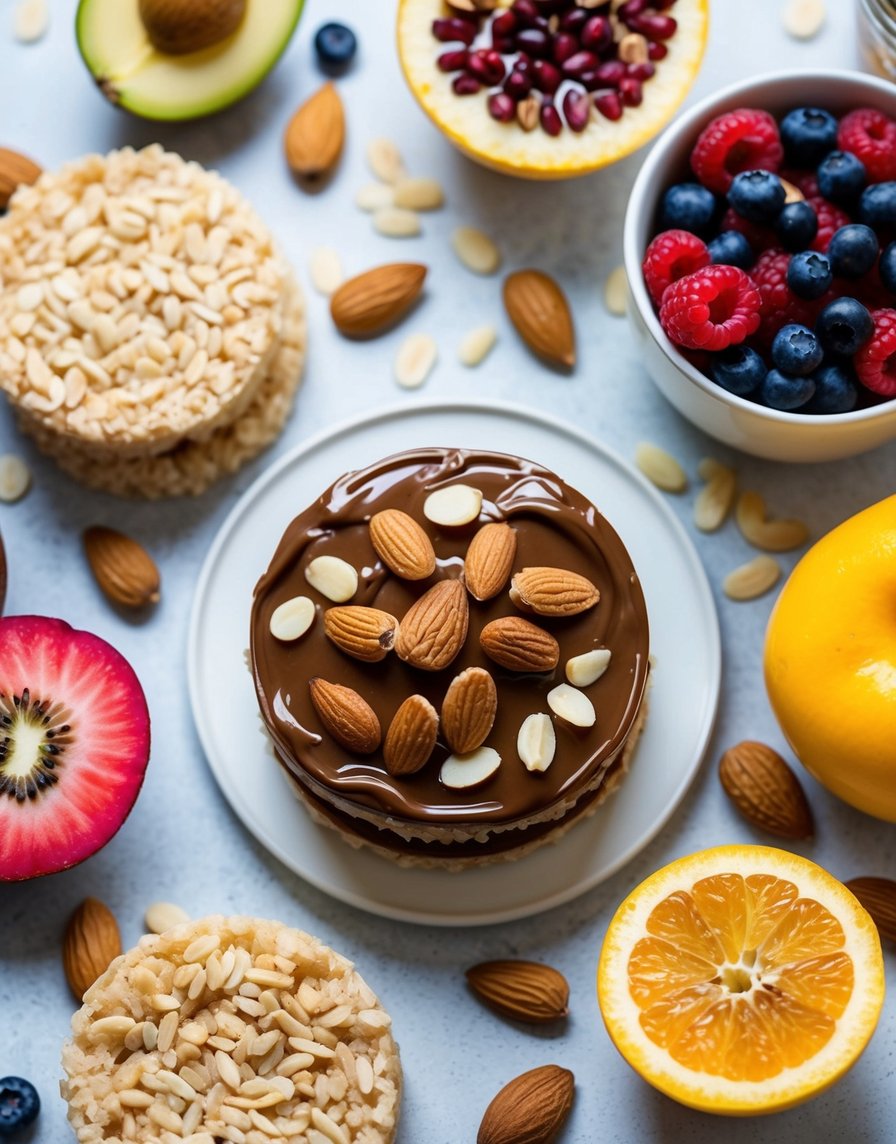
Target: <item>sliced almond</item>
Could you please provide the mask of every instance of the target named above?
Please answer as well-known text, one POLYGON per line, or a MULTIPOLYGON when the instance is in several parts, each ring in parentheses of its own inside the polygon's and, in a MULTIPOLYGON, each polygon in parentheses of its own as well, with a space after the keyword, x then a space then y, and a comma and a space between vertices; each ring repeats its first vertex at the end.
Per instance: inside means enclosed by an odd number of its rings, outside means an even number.
POLYGON ((370 183, 361 187, 355 195, 355 204, 360 210, 369 213, 395 205, 394 196, 394 188, 387 183, 370 183))
POLYGON ((656 445, 648 442, 642 442, 637 445, 635 452, 635 462, 640 471, 656 486, 666 492, 675 493, 683 492, 688 486, 687 476, 678 461, 670 454, 656 445))
POLYGON ((823 0, 788 0, 782 12, 782 22, 784 29, 790 36, 800 39, 811 39, 819 33, 826 20, 826 6, 823 0))
POLYGON ((324 627, 327 637, 346 654, 365 662, 380 662, 393 647, 399 629, 398 622, 395 617, 380 609, 366 606, 349 605, 330 608, 324 613, 324 627))
POLYGON ((649 43, 646 37, 638 33, 628 33, 623 36, 618 45, 618 57, 624 64, 642 64, 649 61, 649 43))
POLYGON ((478 667, 471 667, 458 674, 448 687, 442 704, 441 719, 442 730, 449 747, 458 754, 465 755, 481 746, 491 731, 497 711, 497 693, 494 681, 488 671, 478 667))
POLYGON ((545 713, 533 713, 524 720, 518 733, 517 748, 520 759, 530 772, 545 772, 552 762, 556 749, 556 736, 550 716, 545 713))
POLYGON ((30 469, 22 458, 13 454, 5 454, 0 457, 0 501, 7 503, 13 503, 23 498, 30 488, 32 479, 30 469))
POLYGON ((418 522, 406 512, 396 509, 387 509, 376 513, 370 518, 369 527, 371 543, 380 558, 393 573, 403 579, 413 581, 425 579, 435 571, 436 556, 430 539, 418 522))
POLYGON ((152 904, 147 909, 145 915, 145 925, 148 933, 161 934, 175 926, 190 921, 189 916, 185 910, 174 904, 160 901, 152 904))
POLYGON ((785 191, 785 196, 784 205, 788 205, 791 203, 805 201, 805 195, 799 187, 785 179, 779 176, 779 180, 785 191))
POLYGON ((529 132, 535 129, 539 125, 540 109, 540 100, 535 96, 530 95, 519 101, 516 108, 516 118, 519 125, 524 131, 529 132))
POLYGON ((49 9, 47 0, 19 0, 14 17, 14 34, 16 39, 23 43, 32 43, 42 38, 48 29, 49 23, 49 9))
POLYGON ((550 364, 563 368, 572 368, 576 362, 575 337, 571 312, 565 295, 556 281, 546 273, 533 269, 524 269, 509 274, 504 280, 503 299, 507 313, 520 336, 531 350, 550 364))
POLYGON ((406 338, 400 347, 396 356, 394 368, 395 379, 402 388, 413 389, 420 387, 426 380, 437 361, 438 349, 435 339, 429 335, 421 333, 415 333, 406 338))
POLYGON ((458 358, 461 364, 469 368, 477 366, 486 358, 493 348, 497 339, 497 332, 494 326, 490 324, 484 324, 469 331, 462 339, 458 347, 458 358))
POLYGON ((269 623, 269 630, 276 639, 286 642, 297 640, 308 631, 315 617, 315 605, 308 596, 296 596, 279 604, 272 614, 269 623))
POLYGON ((395 324, 412 306, 420 294, 427 271, 425 266, 413 263, 394 263, 376 267, 344 282, 333 294, 330 307, 332 319, 341 333, 351 337, 371 337, 395 324))
POLYGON ((396 238, 413 237, 421 234, 421 222, 418 214, 413 211, 392 206, 382 208, 373 212, 373 225, 375 230, 383 236, 396 238))
POLYGON ((747 601, 758 597, 766 593, 777 583, 781 576, 781 568, 775 559, 767 555, 761 555, 748 562, 737 567, 724 578, 723 590, 728 597, 736 601, 747 601))
POLYGON ((441 580, 416 601, 402 619, 395 649, 400 658, 421 670, 438 671, 448 666, 461 650, 466 639, 469 620, 469 610, 467 594, 459 580, 441 580))
POLYGON ((577 687, 587 687, 594 683, 607 671, 611 658, 611 651, 606 648, 598 648, 571 658, 566 663, 565 674, 569 683, 577 687))
POLYGON ((311 560, 305 570, 305 578, 312 587, 334 603, 344 603, 354 596, 358 587, 358 574, 355 568, 342 558, 329 555, 322 555, 311 560))
POLYGON ((487 524, 478 530, 468 546, 464 566, 464 579, 467 589, 474 598, 480 601, 488 600, 499 594, 505 586, 512 570, 517 548, 517 531, 505 522, 487 524))
POLYGON ((340 745, 355 753, 370 754, 378 748, 381 740, 381 730, 378 718, 368 703, 353 689, 318 678, 309 680, 310 695, 313 706, 325 728, 340 745))
POLYGON ((743 491, 737 501, 735 518, 739 528, 745 539, 753 545, 766 551, 777 552, 790 551, 802 545, 807 541, 809 533, 806 525, 800 520, 767 520, 765 502, 758 493, 751 491, 743 491))
POLYGON ((440 771, 440 780, 443 785, 452 789, 469 789, 480 785, 491 778, 501 764, 501 757, 497 751, 489 747, 482 746, 467 755, 450 755, 443 762, 440 771))
POLYGON ((436 179, 424 177, 402 178, 394 187, 394 203, 396 207, 417 211, 426 211, 438 209, 444 205, 444 194, 442 186, 436 179))
POLYGON ((483 496, 481 490, 468 485, 457 483, 437 490, 429 494, 424 501, 423 512, 425 517, 432 522, 443 527, 459 527, 475 521, 480 515, 483 496))
POLYGON ((345 120, 342 102, 335 85, 327 81, 292 115, 285 132, 283 143, 287 162, 292 172, 300 179, 313 183, 324 179, 332 172, 342 153, 345 135, 345 120))
POLYGON ((511 581, 510 598, 517 607, 548 616, 564 616, 575 615, 596 605, 601 597, 599 591, 586 577, 564 569, 549 567, 529 567, 515 573, 511 581))
POLYGON ((415 773, 427 762, 436 744, 439 722, 438 714, 432 704, 423 696, 415 694, 408 697, 401 705, 393 718, 386 735, 383 751, 386 768, 389 773, 396 776, 415 773))
POLYGON ((480 229, 470 226, 461 226, 454 230, 451 241, 455 254, 464 266, 475 273, 483 275, 493 275, 500 267, 502 261, 500 251, 492 239, 480 229))
POLYGON ((322 246, 314 249, 311 256, 309 269, 311 281, 315 290, 322 295, 331 296, 344 280, 344 276, 340 256, 333 248, 322 246))
POLYGON ((604 290, 604 300, 608 312, 616 316, 624 316, 627 310, 629 289, 625 267, 621 264, 609 274, 606 280, 604 290))
POLYGON ((714 532, 724 523, 733 506, 736 489, 736 475, 734 470, 710 458, 706 458, 699 464, 699 475, 707 482, 698 494, 694 504, 694 522, 701 531, 714 532))
POLYGON ((485 625, 480 634, 480 644, 487 657, 510 671, 539 673, 553 670, 559 660, 559 644, 552 635, 521 617, 508 616, 499 618, 485 625))
POLYGON ((392 141, 386 138, 375 138, 368 143, 366 150, 366 157, 369 169, 376 178, 387 184, 395 184, 405 177, 404 163, 397 145, 392 141))
POLYGON ((593 705, 588 697, 581 691, 567 684, 560 684, 549 692, 547 696, 548 705, 557 716, 574 726, 585 728, 593 726, 596 721, 596 715, 593 705))

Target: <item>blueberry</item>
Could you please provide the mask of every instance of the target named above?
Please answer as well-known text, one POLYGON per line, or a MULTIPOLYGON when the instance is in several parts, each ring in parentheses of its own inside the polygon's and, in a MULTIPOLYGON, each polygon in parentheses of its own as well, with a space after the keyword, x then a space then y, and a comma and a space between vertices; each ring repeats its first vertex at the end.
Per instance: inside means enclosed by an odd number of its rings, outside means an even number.
POLYGON ((873 184, 865 188, 861 194, 858 215, 861 222, 871 227, 896 226, 896 182, 891 181, 873 184))
POLYGON ((786 115, 780 124, 780 134, 788 161, 794 165, 807 168, 814 168, 837 144, 838 121, 828 112, 822 109, 813 107, 803 107, 795 109, 786 115))
POLYGON ((771 354, 774 366, 784 373, 796 376, 804 376, 810 374, 821 365, 825 353, 815 333, 803 325, 789 324, 781 328, 773 340, 771 354))
POLYGON ((891 242, 884 250, 881 255, 878 268, 881 281, 885 288, 892 293, 896 294, 896 242, 891 242))
POLYGON ((323 24, 316 32, 314 38, 314 46, 320 65, 327 71, 339 71, 347 67, 356 54, 357 42, 354 32, 346 26, 337 22, 323 24))
POLYGON ((745 236, 738 231, 728 230, 722 232, 707 244, 712 263, 730 265, 745 270, 751 269, 755 261, 755 255, 749 242, 745 236))
POLYGON ((840 151, 832 151, 819 165, 817 171, 817 179, 820 193, 831 202, 848 205, 854 202, 859 196, 867 180, 865 165, 852 153, 840 151))
POLYGON ((808 413, 827 414, 850 412, 854 407, 858 397, 856 385, 850 375, 842 366, 835 364, 825 364, 814 373, 815 393, 806 406, 804 411, 808 413))
POLYGON ((803 251, 792 256, 787 269, 787 283, 792 292, 802 299, 815 299, 820 297, 831 287, 832 275, 829 259, 823 254, 811 251, 803 251))
POLYGON ((770 222, 776 218, 785 204, 786 192, 779 178, 771 172, 764 170, 750 170, 735 175, 728 193, 728 200, 733 209, 744 218, 756 222, 770 222))
POLYGON ((875 264, 879 250, 879 243, 875 232, 868 226, 861 224, 851 224, 839 228, 832 237, 827 252, 832 271, 836 275, 849 278, 860 278, 865 276, 875 264))
POLYGON ((19 1077, 9 1076, 0 1079, 0 1136, 9 1136, 30 1124, 37 1118, 40 1110, 40 1101, 38 1093, 31 1083, 19 1077))
POLYGON ((842 297, 834 300, 822 309, 815 323, 815 331, 824 348, 834 353, 845 356, 852 356, 874 333, 874 323, 867 308, 853 297, 842 297))
POLYGON ((818 219, 815 211, 809 203, 804 201, 797 201, 785 205, 775 221, 775 230, 783 246, 790 251, 804 250, 810 246, 817 232, 818 226, 818 219))
POLYGON ((809 376, 801 377, 788 375, 772 368, 767 374, 760 388, 759 397, 761 402, 771 408, 784 411, 798 409, 811 399, 815 390, 815 381, 809 376))
POLYGON ((717 211, 717 202, 712 192, 698 183, 684 183, 671 186, 665 193, 661 202, 660 221, 662 229, 683 229, 699 235, 705 235, 711 227, 717 211))
POLYGON ((767 367, 762 357, 754 350, 744 345, 734 345, 714 355, 711 364, 711 375, 714 381, 723 388, 738 396, 745 396, 754 392, 763 381, 767 372, 767 367))

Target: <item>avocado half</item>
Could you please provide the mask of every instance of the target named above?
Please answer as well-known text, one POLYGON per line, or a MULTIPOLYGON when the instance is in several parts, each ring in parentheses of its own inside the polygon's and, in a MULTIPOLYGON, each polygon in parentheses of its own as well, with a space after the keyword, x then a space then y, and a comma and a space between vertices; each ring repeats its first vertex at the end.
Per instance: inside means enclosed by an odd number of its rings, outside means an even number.
POLYGON ((229 106, 249 93, 273 67, 291 39, 302 11, 303 0, 247 0, 245 15, 238 29, 224 41, 199 51, 181 55, 166 55, 152 46, 138 11, 138 0, 80 0, 76 18, 76 36, 80 53, 104 95, 115 104, 139 116, 155 120, 185 120, 207 115, 229 106))

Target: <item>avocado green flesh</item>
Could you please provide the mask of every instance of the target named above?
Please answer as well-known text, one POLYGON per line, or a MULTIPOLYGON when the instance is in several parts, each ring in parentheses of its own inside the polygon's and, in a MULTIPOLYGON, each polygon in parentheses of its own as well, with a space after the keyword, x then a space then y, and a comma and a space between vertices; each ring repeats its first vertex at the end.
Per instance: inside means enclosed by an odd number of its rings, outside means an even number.
POLYGON ((84 61, 105 94, 112 101, 137 115, 158 120, 180 120, 198 117, 225 108, 251 91, 273 66, 289 42, 302 10, 303 0, 247 0, 245 16, 237 31, 221 43, 194 53, 177 56, 165 55, 152 47, 138 13, 138 0, 80 0, 76 23, 77 40, 84 61))

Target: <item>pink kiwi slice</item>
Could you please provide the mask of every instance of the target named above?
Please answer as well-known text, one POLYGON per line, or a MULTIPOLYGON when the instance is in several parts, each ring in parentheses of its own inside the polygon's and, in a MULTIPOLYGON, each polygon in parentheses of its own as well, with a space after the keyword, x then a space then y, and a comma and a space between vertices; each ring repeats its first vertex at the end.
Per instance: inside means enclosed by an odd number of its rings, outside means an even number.
POLYGON ((0 617, 0 881, 22 880, 51 873, 76 865, 104 846, 123 824, 139 792, 149 758, 150 720, 144 693, 134 671, 122 655, 100 637, 74 629, 62 620, 38 616, 0 617))

